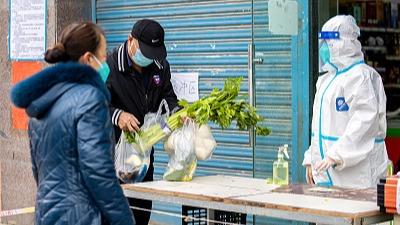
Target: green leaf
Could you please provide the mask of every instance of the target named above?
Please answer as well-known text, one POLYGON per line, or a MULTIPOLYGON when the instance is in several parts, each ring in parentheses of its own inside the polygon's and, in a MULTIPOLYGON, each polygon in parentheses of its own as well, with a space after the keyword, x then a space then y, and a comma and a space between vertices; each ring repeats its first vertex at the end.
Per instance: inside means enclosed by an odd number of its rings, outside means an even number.
POLYGON ((180 100, 178 103, 178 105, 184 108, 187 108, 189 105, 188 101, 184 100, 180 100))
MULTIPOLYGON (((209 95, 203 97, 197 101, 191 104, 184 100, 179 101, 179 104, 183 109, 171 116, 168 120, 170 124, 174 124, 173 130, 182 126, 181 119, 181 114, 189 117, 195 120, 199 124, 205 124, 211 121, 217 124, 223 129, 229 128, 233 121, 237 121, 237 127, 241 130, 247 130, 256 126, 256 134, 265 136, 270 134, 270 130, 265 127, 258 126, 258 124, 264 121, 264 118, 258 115, 255 108, 247 103, 246 96, 239 96, 241 81, 242 83, 243 78, 239 77, 237 78, 229 78, 225 80, 224 88, 221 90, 217 89, 213 89, 209 95), (170 118, 174 118, 171 121, 170 118)), ((159 129, 152 129, 152 126, 147 130, 134 134, 126 133, 127 139, 130 143, 135 143, 136 136, 148 138, 148 141, 154 142, 153 137, 159 137, 163 136, 158 132, 164 132, 159 127, 159 125, 155 125, 159 129)))
POLYGON ((257 126, 256 129, 256 133, 257 135, 266 136, 270 134, 271 132, 268 128, 262 127, 257 126))

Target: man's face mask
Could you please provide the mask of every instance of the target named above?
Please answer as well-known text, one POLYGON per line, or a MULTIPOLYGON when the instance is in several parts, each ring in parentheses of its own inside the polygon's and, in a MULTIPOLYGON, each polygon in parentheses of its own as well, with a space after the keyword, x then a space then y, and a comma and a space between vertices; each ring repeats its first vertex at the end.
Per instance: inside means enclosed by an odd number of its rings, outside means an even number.
POLYGON ((98 67, 97 72, 98 72, 100 76, 104 83, 105 82, 106 82, 110 72, 110 69, 107 63, 105 62, 101 63, 94 54, 93 57, 98 65, 99 65, 99 69, 98 67))
POLYGON ((140 50, 138 45, 137 47, 135 41, 134 43, 136 47, 136 52, 135 54, 131 56, 131 58, 135 63, 136 64, 141 67, 146 67, 153 63, 153 59, 150 59, 144 56, 140 50))

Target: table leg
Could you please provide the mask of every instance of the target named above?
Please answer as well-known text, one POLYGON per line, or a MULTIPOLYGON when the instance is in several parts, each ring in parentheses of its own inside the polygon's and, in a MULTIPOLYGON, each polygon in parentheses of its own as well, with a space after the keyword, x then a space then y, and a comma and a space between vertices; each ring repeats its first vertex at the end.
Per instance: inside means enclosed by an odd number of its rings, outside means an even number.
MULTIPOLYGON (((214 222, 215 218, 215 211, 212 209, 207 209, 207 219, 209 220, 213 220, 214 222)), ((207 225, 213 225, 216 223, 210 222, 208 220, 207 225)))

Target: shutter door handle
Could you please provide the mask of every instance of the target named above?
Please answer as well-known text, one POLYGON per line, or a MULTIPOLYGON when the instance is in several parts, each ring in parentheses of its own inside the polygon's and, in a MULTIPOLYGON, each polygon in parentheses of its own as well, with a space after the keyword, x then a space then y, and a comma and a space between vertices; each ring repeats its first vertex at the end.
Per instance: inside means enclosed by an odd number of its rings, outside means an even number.
POLYGON ((263 64, 264 60, 263 58, 255 58, 254 61, 255 64, 263 64))
MULTIPOLYGON (((248 45, 248 85, 249 101, 250 105, 255 106, 254 91, 254 86, 253 86, 255 83, 254 74, 254 45, 255 44, 251 43, 249 44, 248 45)), ((250 147, 253 147, 255 143, 255 135, 254 128, 251 128, 249 132, 249 143, 250 147)))

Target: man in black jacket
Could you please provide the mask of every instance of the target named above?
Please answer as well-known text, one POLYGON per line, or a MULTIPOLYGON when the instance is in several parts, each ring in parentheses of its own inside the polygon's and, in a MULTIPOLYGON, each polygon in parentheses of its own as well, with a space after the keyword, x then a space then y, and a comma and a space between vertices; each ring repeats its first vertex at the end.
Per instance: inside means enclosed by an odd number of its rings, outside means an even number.
MULTIPOLYGON (((111 95, 111 113, 117 142, 121 134, 121 130, 134 132, 139 130, 144 121, 144 116, 148 113, 157 111, 162 99, 166 100, 171 111, 177 106, 177 98, 172 87, 169 63, 166 59, 167 54, 164 42, 164 31, 160 24, 152 20, 143 19, 136 22, 132 29, 131 33, 126 41, 112 52, 107 58, 107 62, 110 67, 111 71, 107 81, 107 85, 111 95)), ((150 218, 150 212, 137 210, 133 210, 134 217, 138 225, 147 225, 150 218)), ((152 209, 152 202, 138 199, 128 199, 131 206, 149 209, 152 209)), ((150 164, 148 171, 143 181, 152 181, 154 169, 153 165, 154 157, 154 150, 152 150, 150 164)))

